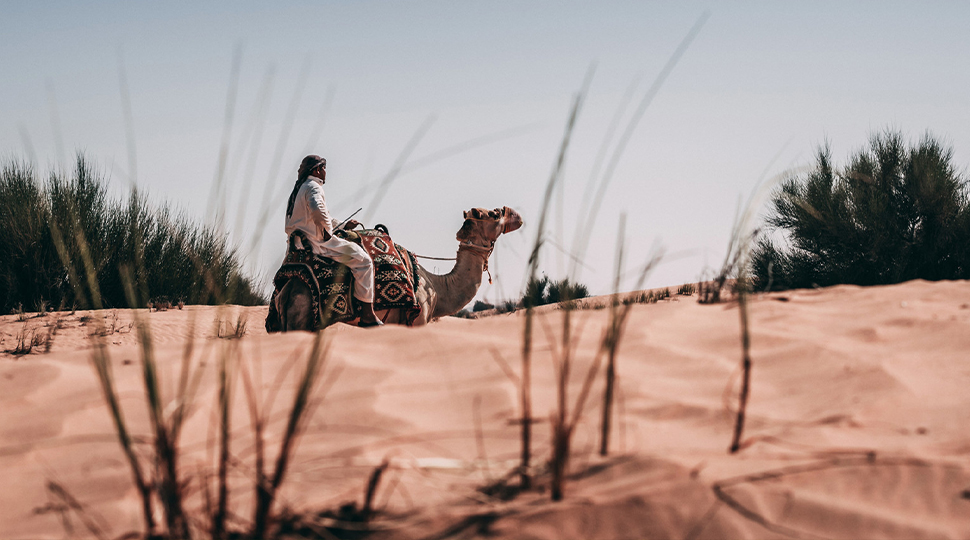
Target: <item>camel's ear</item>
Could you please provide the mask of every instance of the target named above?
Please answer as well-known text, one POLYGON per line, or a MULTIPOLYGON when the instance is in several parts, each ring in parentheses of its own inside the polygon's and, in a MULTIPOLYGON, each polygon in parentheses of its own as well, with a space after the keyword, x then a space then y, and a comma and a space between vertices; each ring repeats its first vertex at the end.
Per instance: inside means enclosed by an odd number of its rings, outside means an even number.
POLYGON ((467 211, 463 211, 463 219, 468 219, 468 216, 469 212, 467 211))
POLYGON ((489 218, 494 219, 499 219, 501 216, 501 209, 496 209, 488 211, 488 214, 489 218))
POLYGON ((460 242, 468 240, 470 238, 472 230, 474 226, 474 222, 469 220, 467 217, 467 211, 466 213, 466 217, 461 228, 456 234, 456 239, 460 242))

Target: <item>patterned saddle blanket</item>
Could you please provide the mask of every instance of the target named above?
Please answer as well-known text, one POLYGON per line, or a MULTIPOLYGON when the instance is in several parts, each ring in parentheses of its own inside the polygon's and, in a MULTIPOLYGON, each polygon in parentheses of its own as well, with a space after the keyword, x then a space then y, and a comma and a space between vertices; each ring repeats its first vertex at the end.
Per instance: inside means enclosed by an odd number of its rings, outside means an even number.
MULTIPOLYGON (((267 332, 277 332, 282 330, 281 323, 275 300, 283 286, 291 279, 299 279, 305 283, 312 293, 315 321, 314 330, 339 322, 346 322, 357 318, 358 302, 353 296, 353 277, 349 268, 330 259, 313 253, 308 249, 297 249, 291 237, 289 248, 283 264, 274 277, 274 290, 266 323, 267 332)), ((375 229, 351 231, 336 231, 338 235, 363 247, 373 261, 375 272, 375 310, 401 309, 404 321, 410 326, 420 313, 415 294, 419 278, 413 253, 394 243, 387 232, 375 229)), ((310 244, 301 238, 301 244, 305 246, 310 244)))

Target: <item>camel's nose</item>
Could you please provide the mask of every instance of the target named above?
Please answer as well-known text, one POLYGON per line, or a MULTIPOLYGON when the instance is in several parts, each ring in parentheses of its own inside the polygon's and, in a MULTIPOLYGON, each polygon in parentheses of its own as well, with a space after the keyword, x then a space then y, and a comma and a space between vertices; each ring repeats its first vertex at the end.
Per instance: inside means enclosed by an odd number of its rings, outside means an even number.
POLYGON ((508 207, 504 207, 505 213, 504 211, 505 224, 503 229, 503 233, 508 233, 517 230, 523 225, 523 221, 520 215, 514 210, 508 207))

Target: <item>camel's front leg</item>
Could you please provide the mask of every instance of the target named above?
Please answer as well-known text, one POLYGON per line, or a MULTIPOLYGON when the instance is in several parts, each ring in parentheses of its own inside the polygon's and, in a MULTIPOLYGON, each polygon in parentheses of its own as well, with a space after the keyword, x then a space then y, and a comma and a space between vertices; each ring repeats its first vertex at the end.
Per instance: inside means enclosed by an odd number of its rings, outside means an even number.
POLYGON ((411 326, 421 326, 426 324, 431 321, 437 302, 437 294, 431 284, 431 280, 427 277, 429 273, 422 267, 418 265, 419 279, 419 283, 415 293, 416 301, 420 309, 420 314, 411 326))

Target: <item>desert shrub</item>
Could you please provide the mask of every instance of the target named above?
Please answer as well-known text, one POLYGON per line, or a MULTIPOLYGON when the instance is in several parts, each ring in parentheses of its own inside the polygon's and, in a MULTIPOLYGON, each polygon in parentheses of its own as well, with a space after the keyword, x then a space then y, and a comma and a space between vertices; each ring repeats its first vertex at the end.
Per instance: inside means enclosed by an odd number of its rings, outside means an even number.
POLYGON ((72 173, 51 172, 45 183, 40 182, 31 166, 10 160, 0 168, 0 223, 4 224, 4 232, 0 237, 0 312, 7 313, 16 305, 32 306, 145 307, 150 297, 184 298, 187 303, 209 304, 226 302, 247 305, 266 303, 251 280, 243 274, 239 258, 224 235, 172 212, 166 206, 152 206, 144 196, 134 192, 124 201, 109 199, 104 181, 89 162, 79 155, 72 173), (128 300, 124 285, 129 275, 136 291, 134 304, 128 300))
POLYGON ((548 304, 566 302, 589 297, 589 292, 586 285, 572 282, 567 278, 555 282, 544 275, 540 278, 531 278, 527 284, 522 300, 523 306, 532 307, 548 304))
POLYGON ((493 305, 479 300, 476 300, 472 308, 472 312, 478 312, 492 309, 497 307, 493 305))
POLYGON ((545 304, 546 293, 549 283, 549 278, 544 275, 540 278, 531 278, 527 283, 525 292, 522 298, 522 303, 524 307, 534 307, 545 304))
POLYGON ((658 290, 642 291, 631 294, 624 298, 621 303, 624 305, 637 304, 648 304, 657 303, 658 301, 670 298, 670 290, 668 288, 658 290))
POLYGON ((772 198, 772 213, 767 220, 768 230, 759 239, 752 254, 753 288, 777 290, 841 284, 872 285, 896 283, 919 278, 930 280, 970 278, 970 206, 967 199, 967 181, 952 165, 952 150, 929 135, 907 148, 899 132, 887 131, 871 137, 868 147, 857 152, 840 171, 833 166, 830 150, 825 146, 818 149, 816 170, 806 175, 787 179, 772 198), (769 234, 779 230, 788 245, 782 247, 769 234))
POLYGON ((550 282, 545 297, 545 303, 549 304, 586 298, 590 295, 588 289, 584 284, 570 282, 567 277, 561 280, 550 282))
POLYGON ((690 283, 687 283, 680 286, 677 290, 677 295, 687 296, 691 296, 696 292, 696 288, 694 284, 690 283))
POLYGON ((518 301, 513 299, 509 299, 499 303, 495 307, 496 313, 501 314, 514 312, 518 309, 519 305, 518 301))

